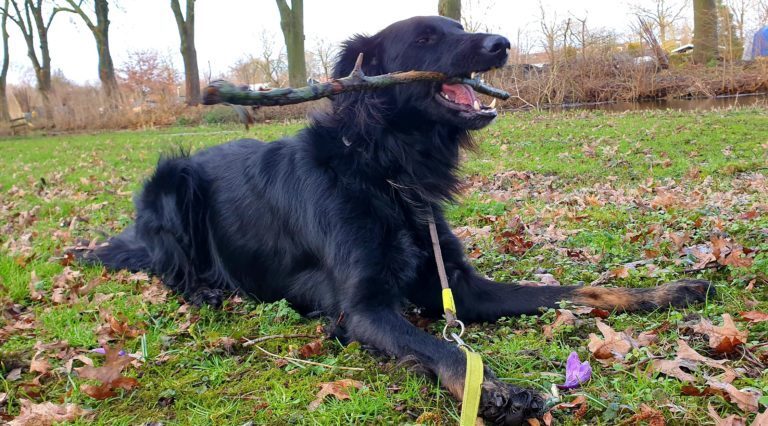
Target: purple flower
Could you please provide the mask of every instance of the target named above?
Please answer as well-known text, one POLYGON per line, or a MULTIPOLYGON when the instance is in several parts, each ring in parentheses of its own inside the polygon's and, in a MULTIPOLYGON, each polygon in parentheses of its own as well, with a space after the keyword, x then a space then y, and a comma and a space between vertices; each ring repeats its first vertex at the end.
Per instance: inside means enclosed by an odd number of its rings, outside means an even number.
POLYGON ((581 383, 588 381, 591 377, 592 370, 588 361, 580 362, 577 352, 571 352, 567 360, 566 369, 566 379, 564 385, 557 385, 561 389, 571 389, 579 387, 581 383))
MULTIPOLYGON (((106 350, 103 348, 97 348, 93 349, 89 352, 98 353, 104 355, 106 354, 106 350)), ((120 350, 118 354, 120 356, 125 356, 126 354, 126 352, 124 350, 120 350)))

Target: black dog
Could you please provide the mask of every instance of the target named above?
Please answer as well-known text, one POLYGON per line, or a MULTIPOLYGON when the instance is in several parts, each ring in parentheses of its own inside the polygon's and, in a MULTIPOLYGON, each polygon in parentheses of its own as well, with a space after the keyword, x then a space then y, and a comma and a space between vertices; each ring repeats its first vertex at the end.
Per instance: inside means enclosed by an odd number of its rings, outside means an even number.
MULTIPOLYGON (((426 315, 441 315, 440 288, 426 220, 431 209, 434 215, 450 284, 456 297, 458 317, 466 322, 493 321, 503 316, 538 313, 540 307, 555 307, 562 299, 607 309, 644 310, 703 301, 708 293, 708 282, 688 280, 651 289, 620 289, 569 287, 528 287, 493 282, 478 275, 467 262, 461 245, 442 215, 442 203, 451 200, 460 184, 456 174, 461 149, 473 145, 468 131, 488 126, 497 115, 495 109, 482 105, 469 86, 421 82, 374 91, 337 95, 329 111, 313 115, 307 128, 294 137, 266 144, 255 140, 238 140, 194 154, 163 158, 136 201, 136 224, 87 257, 109 267, 151 271, 193 303, 220 304, 223 293, 236 290, 264 302, 285 298, 301 313, 318 312, 333 319, 335 337, 359 341, 401 358, 415 359, 459 399, 463 391, 465 356, 456 347, 414 327, 400 313, 406 301, 418 305, 426 315)), ((335 78, 349 75, 359 53, 364 53, 363 71, 368 75, 410 70, 431 70, 462 78, 506 64, 510 42, 499 35, 465 33, 459 23, 442 17, 418 17, 395 23, 372 37, 356 36, 345 43, 334 70, 335 78)), ((480 408, 481 416, 494 423, 517 425, 540 412, 542 401, 534 391, 509 386, 486 370, 480 408)))

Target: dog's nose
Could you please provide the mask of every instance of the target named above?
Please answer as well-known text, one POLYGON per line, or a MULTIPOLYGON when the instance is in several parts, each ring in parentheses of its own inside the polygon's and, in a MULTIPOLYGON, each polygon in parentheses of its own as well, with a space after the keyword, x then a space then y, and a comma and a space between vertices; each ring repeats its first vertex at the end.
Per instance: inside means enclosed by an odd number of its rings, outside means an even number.
POLYGON ((489 35, 484 39, 482 47, 485 52, 491 54, 504 53, 508 49, 510 49, 511 45, 508 39, 502 36, 496 35, 489 35))

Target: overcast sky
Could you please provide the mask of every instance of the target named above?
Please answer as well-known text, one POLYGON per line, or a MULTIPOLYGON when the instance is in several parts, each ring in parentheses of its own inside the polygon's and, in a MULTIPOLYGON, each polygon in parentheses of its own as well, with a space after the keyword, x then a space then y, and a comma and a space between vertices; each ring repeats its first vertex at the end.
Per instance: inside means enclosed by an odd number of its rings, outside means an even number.
MULTIPOLYGON (((261 33, 265 30, 275 35, 275 40, 282 48, 283 40, 280 32, 278 11, 275 0, 198 0, 196 10, 196 43, 201 77, 207 74, 209 65, 214 76, 226 71, 236 60, 250 53, 257 53, 261 33)), ((437 0, 305 0, 305 30, 307 50, 319 38, 338 42, 355 33, 374 33, 391 23, 411 16, 436 14, 437 0)), ((178 47, 179 39, 169 0, 120 0, 110 11, 110 44, 114 62, 118 68, 132 50, 156 49, 169 54, 179 70, 183 69, 178 47)), ((61 69, 66 77, 77 82, 97 81, 97 58, 94 39, 78 16, 63 13, 56 16, 49 35, 53 69, 61 69)), ((495 32, 508 36, 514 43, 518 33, 528 34, 531 41, 538 37, 540 12, 538 0, 471 0, 463 7, 473 6, 472 16, 480 17, 495 32)), ((630 18, 629 0, 542 0, 547 12, 560 18, 572 15, 581 18, 586 16, 590 27, 611 29, 621 33, 626 32, 630 18)), ((9 21, 11 60, 9 82, 14 83, 24 79, 34 82, 22 37, 15 25, 9 21)))

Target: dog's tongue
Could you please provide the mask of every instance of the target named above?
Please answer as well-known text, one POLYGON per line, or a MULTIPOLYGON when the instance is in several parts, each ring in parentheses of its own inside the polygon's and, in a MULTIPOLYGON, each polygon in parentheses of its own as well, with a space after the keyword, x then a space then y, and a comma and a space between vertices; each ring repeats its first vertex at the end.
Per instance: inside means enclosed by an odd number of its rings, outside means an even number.
POLYGON ((470 86, 463 84, 442 84, 442 91, 455 103, 473 106, 476 99, 474 91, 470 86))

